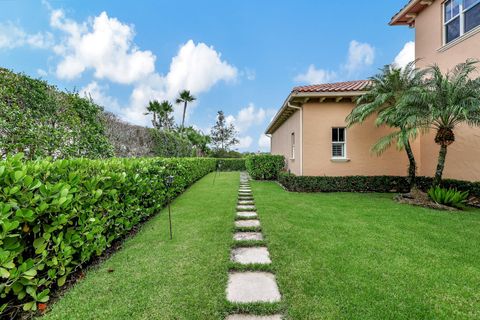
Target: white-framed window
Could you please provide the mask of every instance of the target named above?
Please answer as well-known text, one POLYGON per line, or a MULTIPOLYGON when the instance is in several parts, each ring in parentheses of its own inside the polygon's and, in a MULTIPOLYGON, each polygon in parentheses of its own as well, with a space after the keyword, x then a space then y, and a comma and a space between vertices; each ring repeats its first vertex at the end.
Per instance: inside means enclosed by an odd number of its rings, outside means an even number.
POLYGON ((444 2, 443 7, 444 5, 444 44, 447 44, 475 28, 480 26, 480 0, 449 0, 444 2))
POLYGON ((346 159, 346 128, 342 127, 338 127, 336 128, 332 128, 332 158, 335 159, 346 159))
POLYGON ((295 159, 295 134, 293 131, 291 134, 291 159, 295 159))

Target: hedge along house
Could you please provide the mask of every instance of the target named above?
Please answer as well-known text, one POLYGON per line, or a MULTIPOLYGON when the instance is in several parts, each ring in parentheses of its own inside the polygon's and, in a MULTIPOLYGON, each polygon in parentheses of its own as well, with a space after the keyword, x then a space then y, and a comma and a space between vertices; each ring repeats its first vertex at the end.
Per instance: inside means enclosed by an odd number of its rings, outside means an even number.
MULTIPOLYGON (((404 151, 398 151, 393 147, 379 157, 371 153, 370 149, 379 138, 392 131, 386 127, 375 127, 373 116, 362 124, 347 128, 345 118, 355 106, 355 99, 364 93, 369 82, 365 80, 348 82, 295 87, 265 132, 271 136, 271 153, 286 156, 288 170, 297 175, 313 176, 384 175, 406 175, 408 160, 404 151)), ((391 20, 390 25, 408 25, 416 29, 416 58, 421 59, 417 66, 423 68, 437 62, 444 72, 469 58, 480 59, 480 0, 453 0, 443 1, 412 0, 398 13, 391 20)), ((444 177, 465 180, 480 180, 480 129, 465 126, 455 128, 456 140, 449 148, 444 177)), ((437 162, 439 147, 434 141, 435 133, 432 131, 411 143, 416 157, 419 175, 433 176, 437 162)))

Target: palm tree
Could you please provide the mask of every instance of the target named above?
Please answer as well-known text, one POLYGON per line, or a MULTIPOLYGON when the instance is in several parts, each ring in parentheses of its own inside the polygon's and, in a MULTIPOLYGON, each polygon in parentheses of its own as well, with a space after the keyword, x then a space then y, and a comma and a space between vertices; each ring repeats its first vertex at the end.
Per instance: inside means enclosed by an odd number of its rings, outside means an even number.
POLYGON ((174 126, 174 122, 172 114, 173 112, 173 107, 171 103, 166 100, 165 100, 160 103, 159 107, 158 116, 158 123, 160 128, 168 130, 172 129, 174 126))
POLYGON ((181 131, 183 131, 185 119, 187 104, 196 100, 196 97, 192 96, 189 90, 182 90, 184 91, 180 92, 179 96, 176 100, 176 102, 177 104, 184 103, 184 106, 182 118, 181 131))
POLYGON ((434 181, 434 185, 439 185, 441 181, 445 164, 448 146, 452 144, 455 140, 454 130, 456 126, 463 123, 473 126, 480 126, 480 78, 473 79, 473 74, 477 71, 476 64, 479 62, 475 60, 468 60, 464 63, 460 63, 452 70, 445 73, 442 73, 438 65, 434 65, 427 69, 427 76, 423 86, 416 88, 409 93, 404 103, 415 106, 416 112, 420 120, 419 122, 422 126, 436 130, 435 141, 440 147, 434 181))
POLYGON ((357 101, 357 105, 348 116, 346 120, 349 127, 355 124, 361 123, 374 114, 378 114, 375 123, 378 126, 386 125, 396 130, 382 138, 373 146, 371 151, 379 156, 390 147, 393 143, 396 143, 397 149, 406 151, 409 162, 408 174, 410 188, 415 187, 417 165, 410 141, 415 139, 419 131, 414 117, 410 117, 408 106, 401 107, 401 103, 406 93, 420 85, 424 72, 420 71, 415 68, 415 60, 403 68, 399 68, 392 65, 387 65, 382 68, 380 73, 370 78, 371 83, 368 92, 361 96, 357 101))
POLYGON ((152 124, 154 128, 158 128, 159 124, 157 121, 157 115, 159 114, 161 107, 160 103, 156 100, 152 100, 154 101, 150 101, 147 107, 147 111, 149 112, 145 113, 145 115, 151 114, 153 115, 152 124))

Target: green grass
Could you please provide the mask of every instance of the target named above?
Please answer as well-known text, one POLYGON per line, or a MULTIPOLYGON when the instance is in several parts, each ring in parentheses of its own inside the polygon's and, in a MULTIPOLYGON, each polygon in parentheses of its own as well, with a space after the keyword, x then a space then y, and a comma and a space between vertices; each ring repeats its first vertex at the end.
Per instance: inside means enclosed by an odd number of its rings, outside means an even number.
POLYGON ((471 210, 464 212, 443 212, 394 203, 392 195, 376 194, 312 194, 288 193, 274 183, 251 182, 259 215, 283 298, 283 308, 290 319, 480 319, 480 210, 471 210))
POLYGON ((164 210, 145 225, 137 235, 126 241, 123 248, 100 266, 87 272, 86 277, 72 288, 56 303, 43 319, 212 319, 223 319, 230 306, 225 302, 225 292, 229 262, 229 255, 239 179, 239 173, 221 173, 216 178, 215 185, 212 184, 213 175, 209 175, 191 187, 172 204, 172 215, 174 236, 173 240, 169 240, 168 225, 168 216, 164 210))

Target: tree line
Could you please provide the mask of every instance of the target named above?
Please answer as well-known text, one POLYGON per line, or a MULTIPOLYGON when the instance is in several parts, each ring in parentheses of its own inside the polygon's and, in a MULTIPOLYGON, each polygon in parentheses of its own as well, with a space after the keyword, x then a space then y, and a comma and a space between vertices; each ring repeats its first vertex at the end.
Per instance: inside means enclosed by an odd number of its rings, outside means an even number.
POLYGON ((120 119, 112 113, 106 112, 89 97, 83 97, 77 92, 64 92, 42 80, 32 78, 0 67, 0 160, 10 154, 21 152, 29 159, 52 157, 57 159, 81 157, 87 158, 130 157, 146 157, 150 156, 173 157, 206 156, 238 157, 242 155, 231 148, 239 142, 236 137, 237 133, 233 124, 227 124, 223 112, 218 111, 216 124, 209 133, 205 134, 191 126, 185 128, 185 117, 188 105, 197 99, 187 90, 180 92, 175 102, 183 105, 182 121, 180 126, 176 125, 173 116, 173 105, 167 101, 160 102, 153 100, 147 105, 147 114, 152 115, 152 128, 134 125, 120 119))

